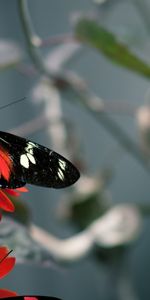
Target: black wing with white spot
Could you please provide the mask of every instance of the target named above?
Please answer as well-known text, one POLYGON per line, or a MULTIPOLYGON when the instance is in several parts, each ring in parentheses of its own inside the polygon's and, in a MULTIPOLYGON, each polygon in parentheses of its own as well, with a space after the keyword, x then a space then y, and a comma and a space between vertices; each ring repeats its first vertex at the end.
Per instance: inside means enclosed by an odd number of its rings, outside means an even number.
POLYGON ((65 158, 57 153, 45 147, 24 138, 16 136, 12 134, 0 131, 0 150, 4 149, 9 156, 12 162, 12 166, 9 180, 6 180, 1 173, 0 182, 0 187, 5 188, 16 188, 24 185, 27 183, 41 186, 46 187, 59 188, 63 188, 69 186, 73 184, 78 180, 80 176, 79 172, 75 166, 69 161, 65 158))

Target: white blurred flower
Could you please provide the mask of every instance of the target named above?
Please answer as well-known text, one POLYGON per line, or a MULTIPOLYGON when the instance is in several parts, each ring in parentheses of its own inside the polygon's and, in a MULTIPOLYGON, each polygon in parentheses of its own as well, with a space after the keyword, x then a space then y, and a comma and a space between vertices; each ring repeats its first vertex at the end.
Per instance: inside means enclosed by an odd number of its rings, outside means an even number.
POLYGON ((65 126, 62 120, 63 120, 63 115, 61 103, 61 96, 57 88, 53 85, 51 81, 45 78, 42 78, 42 79, 34 88, 32 92, 32 96, 34 103, 43 103, 44 107, 43 111, 45 116, 45 119, 50 122, 48 128, 47 126, 47 131, 50 137, 52 146, 56 151, 60 152, 65 155, 66 153, 65 145, 66 143, 66 133, 65 126))
POLYGON ((119 204, 111 209, 99 219, 93 222, 90 228, 91 233, 94 238, 96 243, 100 246, 107 247, 113 247, 124 244, 129 243, 136 238, 139 233, 139 232, 141 225, 141 217, 138 210, 135 205, 123 204, 119 204))
POLYGON ((144 105, 138 108, 136 112, 136 119, 139 131, 140 138, 141 142, 141 145, 142 149, 147 156, 150 156, 150 105, 146 104, 148 105, 144 105))
POLYGON ((60 70, 64 65, 66 63, 72 58, 73 58, 76 53, 81 49, 81 45, 79 43, 75 42, 68 42, 66 45, 66 43, 61 45, 58 47, 53 50, 55 51, 50 52, 47 56, 45 60, 45 63, 46 65, 51 71, 56 72, 60 70))
POLYGON ((0 68, 3 68, 9 66, 11 64, 15 64, 21 60, 22 56, 22 52, 17 43, 8 40, 0 39, 0 68))
POLYGON ((82 258, 86 255, 91 251, 95 244, 101 247, 114 247, 132 242, 138 235, 140 231, 141 227, 141 217, 138 210, 136 206, 128 204, 119 204, 112 208, 107 212, 100 218, 95 221, 82 232, 71 237, 66 239, 60 239, 34 225, 30 226, 30 233, 33 239, 49 251, 52 256, 56 259, 61 261, 72 262, 82 258))
POLYGON ((138 124, 138 125, 141 130, 145 130, 150 129, 150 106, 148 105, 142 105, 144 106, 140 106, 137 110, 136 113, 136 117, 138 124))
POLYGON ((78 182, 76 184, 76 189, 81 199, 81 195, 82 196, 84 200, 86 196, 90 194, 92 194, 98 192, 101 188, 101 183, 99 179, 98 181, 98 177, 94 177, 82 176, 78 182))

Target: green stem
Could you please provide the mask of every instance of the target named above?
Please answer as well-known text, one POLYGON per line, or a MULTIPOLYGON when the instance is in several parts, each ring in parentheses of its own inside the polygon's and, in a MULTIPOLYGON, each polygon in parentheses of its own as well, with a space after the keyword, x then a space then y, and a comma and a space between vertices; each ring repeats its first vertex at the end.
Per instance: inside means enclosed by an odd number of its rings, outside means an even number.
POLYGON ((35 45, 34 42, 36 38, 37 40, 37 35, 33 32, 30 18, 27 5, 27 0, 18 0, 18 9, 22 26, 24 33, 25 38, 26 40, 27 50, 30 57, 35 67, 41 74, 46 76, 48 78, 53 79, 54 82, 66 85, 68 85, 68 80, 69 79, 65 78, 65 74, 61 74, 61 72, 57 73, 51 72, 46 66, 38 49, 35 45))
POLYGON ((35 66, 40 72, 41 73, 47 73, 47 70, 46 70, 40 55, 38 52, 37 48, 34 46, 33 42, 35 35, 31 27, 31 22, 30 17, 28 12, 27 1, 25 0, 18 0, 18 7, 20 18, 22 25, 23 30, 26 41, 27 47, 28 52, 32 60, 32 61, 35 66))

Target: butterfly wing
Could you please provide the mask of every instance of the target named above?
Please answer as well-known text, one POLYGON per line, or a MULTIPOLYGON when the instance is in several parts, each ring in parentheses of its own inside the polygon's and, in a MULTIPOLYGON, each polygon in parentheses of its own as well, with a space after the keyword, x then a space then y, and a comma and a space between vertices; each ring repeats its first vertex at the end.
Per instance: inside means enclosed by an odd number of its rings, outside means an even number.
POLYGON ((5 188, 14 188, 22 186, 26 183, 37 185, 45 187, 59 188, 63 188, 71 185, 77 181, 80 175, 76 167, 72 165, 72 163, 62 156, 55 152, 45 147, 24 138, 16 136, 12 134, 0 131, 0 152, 6 152, 9 158, 12 163, 10 163, 10 174, 9 179, 5 178, 1 173, 0 183, 0 187, 5 188))

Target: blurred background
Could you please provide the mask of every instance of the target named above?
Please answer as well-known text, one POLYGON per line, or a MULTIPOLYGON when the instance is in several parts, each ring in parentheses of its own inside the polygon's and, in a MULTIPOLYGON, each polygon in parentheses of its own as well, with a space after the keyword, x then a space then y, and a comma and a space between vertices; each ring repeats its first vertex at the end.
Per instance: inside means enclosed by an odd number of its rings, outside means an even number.
POLYGON ((150 299, 150 287, 149 283, 150 267, 149 253, 150 249, 149 226, 150 201, 149 197, 150 191, 149 177, 150 167, 150 89, 149 85, 150 75, 149 53, 150 49, 150 1, 142 0, 80 0, 46 1, 34 0, 26 1, 20 0, 16 1, 0 0, 0 76, 1 106, 26 96, 24 101, 0 111, 1 130, 10 132, 30 139, 57 151, 72 161, 80 171, 81 177, 73 187, 61 190, 56 190, 28 185, 29 192, 20 198, 21 210, 16 209, 16 215, 8 215, 9 220, 3 219, 0 225, 0 241, 13 249, 18 261, 13 271, 1 281, 1 287, 9 288, 21 294, 36 294, 54 296, 66 300, 102 299, 107 300, 126 299, 131 300, 150 299), (26 230, 27 237, 23 232, 24 245, 20 239, 19 230, 26 230), (48 234, 43 242, 39 227, 48 234), (33 223, 39 236, 35 238, 35 232, 31 230, 33 223), (11 229, 15 234, 9 238, 11 229))

